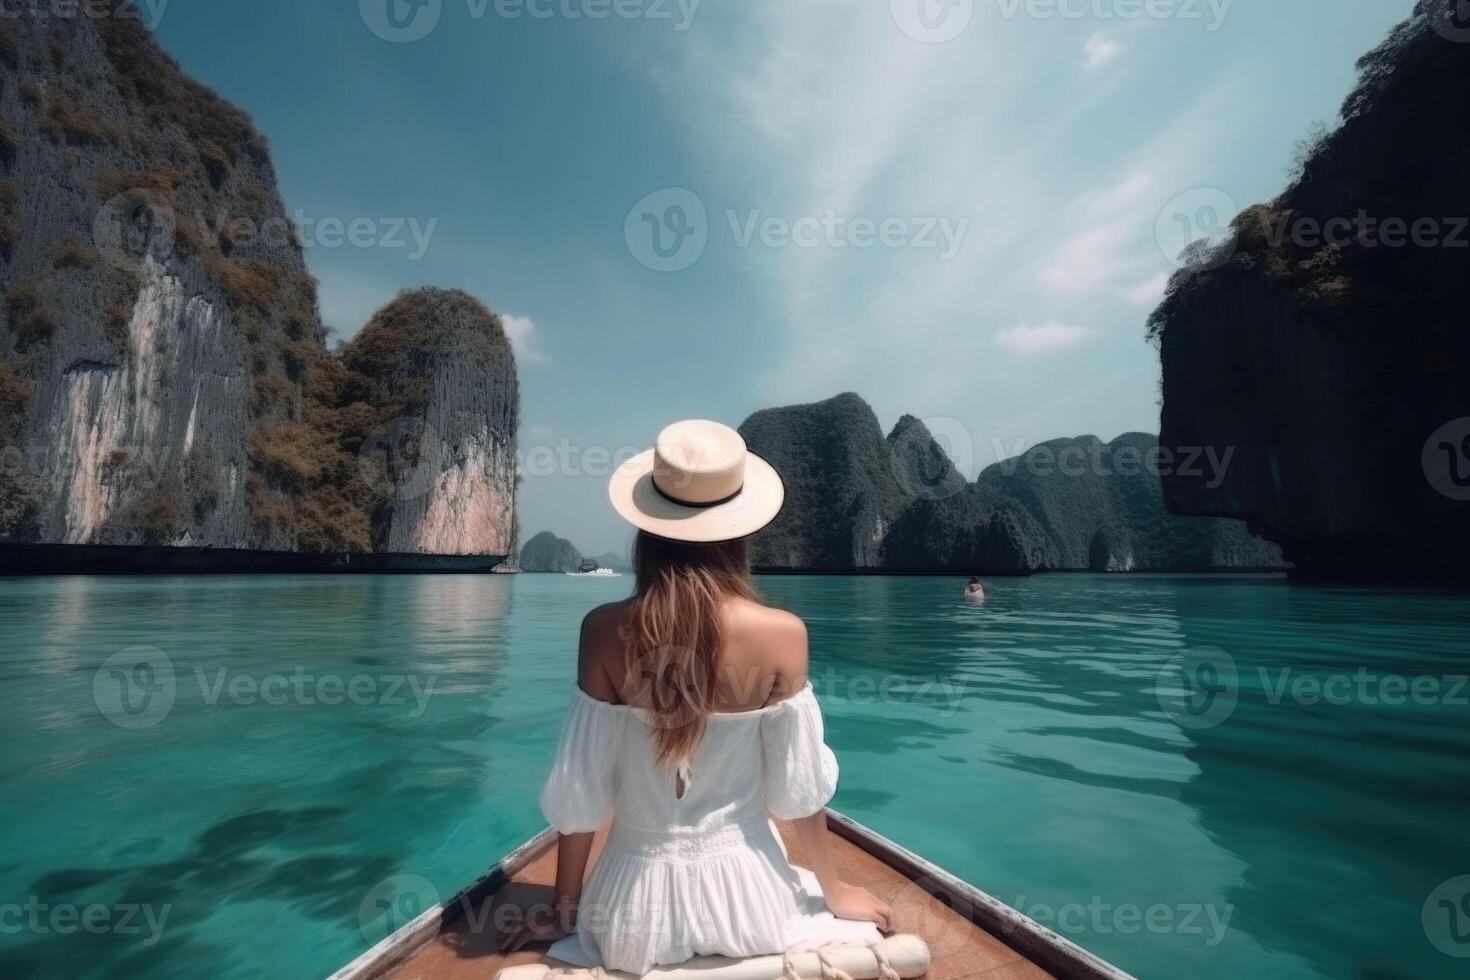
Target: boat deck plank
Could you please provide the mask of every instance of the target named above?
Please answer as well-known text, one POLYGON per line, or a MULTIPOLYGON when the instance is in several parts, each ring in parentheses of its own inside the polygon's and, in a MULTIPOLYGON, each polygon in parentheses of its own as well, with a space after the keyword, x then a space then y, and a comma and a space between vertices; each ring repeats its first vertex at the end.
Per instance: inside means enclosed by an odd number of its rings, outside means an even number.
MULTIPOLYGON (((894 931, 919 934, 927 940, 934 958, 926 980, 956 980, 979 977, 989 980, 1045 980, 1053 975, 1028 962, 1023 956, 953 910, 902 873, 843 838, 832 835, 836 860, 843 879, 864 885, 890 905, 894 914, 894 931)), ((496 912, 502 903, 519 906, 550 901, 555 868, 555 848, 550 848, 530 862, 496 891, 386 975, 396 980, 490 980, 502 967, 544 962, 544 948, 503 955, 494 951, 496 912)), ((782 832, 794 863, 803 864, 799 843, 788 826, 782 825, 782 832)), ((593 851, 593 861, 602 844, 600 833, 593 851)))

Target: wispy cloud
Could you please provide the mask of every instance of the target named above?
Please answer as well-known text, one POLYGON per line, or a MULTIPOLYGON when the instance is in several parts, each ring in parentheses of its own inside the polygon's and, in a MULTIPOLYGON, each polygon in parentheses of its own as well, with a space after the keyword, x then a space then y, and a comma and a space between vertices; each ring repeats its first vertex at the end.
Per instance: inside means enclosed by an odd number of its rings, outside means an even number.
POLYGON ((537 326, 530 317, 504 314, 501 317, 502 324, 518 362, 523 363, 548 363, 551 359, 540 347, 537 326))
POLYGON ((1084 47, 1084 70, 1093 71, 1105 66, 1115 60, 1121 52, 1122 48, 1120 44, 1103 33, 1097 33, 1090 36, 1086 41, 1084 47))
POLYGON ((1087 295, 1116 280, 1122 266, 1124 248, 1132 236, 1132 229, 1127 221, 1118 220, 1086 229, 1064 239, 1056 253, 1038 272, 1037 279, 1044 287, 1065 295, 1087 295))
POLYGON ((1001 330, 995 336, 996 344, 1015 354, 1026 356, 1065 350, 1075 346, 1089 337, 1094 332, 1088 328, 1064 324, 1052 321, 1038 325, 1019 325, 1001 330))
MULTIPOLYGON (((982 17, 949 45, 919 45, 896 28, 885 6, 858 2, 803 4, 753 1, 706 9, 702 32, 684 36, 657 65, 655 80, 702 160, 693 184, 709 208, 711 227, 723 229, 725 209, 753 209, 792 220, 834 212, 843 218, 934 217, 971 221, 963 247, 951 261, 905 248, 747 248, 707 253, 729 279, 746 277, 772 341, 769 369, 756 378, 757 397, 765 404, 813 400, 847 388, 864 393, 881 414, 916 410, 919 399, 948 414, 969 413, 978 426, 995 417, 995 402, 1034 397, 1035 378, 1017 360, 1093 342, 1106 369, 1150 358, 1136 304, 1123 294, 1169 268, 1154 238, 1159 215, 1170 198, 1200 183, 1222 140, 1235 133, 1251 101, 1217 76, 1191 82, 1165 113, 1138 114, 1132 85, 1161 55, 1149 31, 1114 29, 1087 47, 1085 31, 1060 44, 1055 26, 982 17), (1101 70, 1079 75, 1079 49, 1101 70), (1123 121, 1099 135, 1098 120, 1115 117, 1123 121), (999 333, 976 323, 1021 324, 999 333)), ((1145 417, 1154 405, 1140 396, 1145 417)))
POLYGON ((1163 272, 1122 290, 1122 294, 1128 302, 1140 305, 1154 305, 1163 299, 1169 280, 1168 272, 1163 272))
POLYGON ((1239 91, 1232 79, 1211 88, 1178 117, 1167 121, 1154 138, 1135 150, 1120 175, 1106 178, 1073 199, 1061 214, 1064 227, 1074 228, 1037 263, 1034 280, 1041 286, 1071 300, 1092 299, 1107 291, 1142 303, 1148 297, 1143 285, 1157 284, 1161 265, 1167 265, 1155 229, 1170 198, 1200 185, 1199 173, 1205 169, 1210 156, 1238 114, 1239 91))

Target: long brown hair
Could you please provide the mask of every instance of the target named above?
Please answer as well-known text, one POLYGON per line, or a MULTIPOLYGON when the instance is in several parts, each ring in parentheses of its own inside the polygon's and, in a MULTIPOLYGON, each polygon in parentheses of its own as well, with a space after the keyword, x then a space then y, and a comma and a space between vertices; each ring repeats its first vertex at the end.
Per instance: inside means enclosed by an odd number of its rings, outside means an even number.
POLYGON ((701 740, 712 705, 719 658, 725 639, 723 604, 729 598, 758 598, 749 574, 745 539, 711 543, 691 543, 664 539, 640 530, 634 544, 635 593, 620 625, 621 640, 629 652, 628 679, 640 702, 651 711, 656 760, 672 768, 690 759, 701 740))

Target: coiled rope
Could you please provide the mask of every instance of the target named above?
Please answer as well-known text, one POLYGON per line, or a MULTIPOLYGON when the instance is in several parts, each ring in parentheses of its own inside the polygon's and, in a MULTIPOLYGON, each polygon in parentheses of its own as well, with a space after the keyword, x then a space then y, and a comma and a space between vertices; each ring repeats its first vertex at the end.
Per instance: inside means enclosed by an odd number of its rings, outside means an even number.
MULTIPOLYGON (((827 952, 833 946, 821 946, 809 949, 795 947, 783 953, 782 970, 782 980, 806 980, 796 968, 793 957, 799 952, 813 952, 817 957, 820 969, 820 980, 855 980, 852 976, 835 965, 830 959, 827 952)), ((878 943, 869 943, 865 946, 874 957, 878 968, 878 980, 901 980, 900 976, 891 964, 878 943)), ((855 944, 839 944, 847 947, 855 944)))

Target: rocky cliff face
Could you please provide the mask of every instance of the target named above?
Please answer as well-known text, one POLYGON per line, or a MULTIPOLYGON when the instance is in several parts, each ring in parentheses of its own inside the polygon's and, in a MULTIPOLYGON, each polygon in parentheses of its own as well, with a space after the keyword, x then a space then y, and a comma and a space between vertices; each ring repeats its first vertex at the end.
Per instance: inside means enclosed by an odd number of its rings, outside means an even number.
POLYGON ((1282 567, 1280 549, 1252 535, 1240 521, 1173 516, 1165 510, 1160 477, 1182 471, 1203 484, 1224 478, 1233 460, 1207 454, 1161 455, 1158 438, 1144 433, 1128 433, 1106 444, 1094 436, 1055 440, 1038 445, 1017 458, 990 465, 978 476, 977 487, 982 501, 992 506, 1009 502, 1034 518, 1042 537, 1042 564, 1048 568, 1112 571, 1282 567))
POLYGON ((341 551, 399 548, 414 551, 509 550, 513 536, 514 367, 507 349, 461 360, 434 353, 476 343, 500 329, 488 315, 445 300, 419 317, 426 353, 416 360, 411 336, 392 363, 373 364, 367 353, 348 364, 327 352, 312 279, 279 195, 266 143, 242 112, 185 76, 136 19, 21 15, 0 21, 0 439, 0 539, 21 542, 341 551), (364 443, 387 428, 433 430, 440 442, 426 449, 428 491, 405 497, 401 483, 384 484, 358 459, 364 443), (411 371, 426 384, 407 393, 385 382, 411 371))
POLYGON ((772 464, 786 483, 786 503, 775 521, 752 540, 750 561, 758 567, 825 570, 876 569, 882 566, 882 543, 900 506, 901 493, 890 451, 873 411, 858 395, 846 393, 817 404, 762 410, 749 417, 739 428, 749 448, 772 464))
POLYGON ((507 554, 515 548, 515 448, 518 408, 518 389, 513 354, 500 321, 469 295, 456 291, 425 289, 404 293, 377 314, 341 352, 346 367, 370 379, 377 404, 397 403, 391 417, 367 438, 358 457, 380 474, 383 500, 374 516, 374 548, 388 553, 507 554))
POLYGON ((1470 80, 1470 45, 1454 42, 1453 4, 1423 2, 1383 45, 1360 60, 1361 83, 1344 104, 1341 126, 1308 149, 1300 177, 1275 201, 1247 209, 1235 222, 1233 238, 1176 276, 1151 325, 1163 367, 1162 439, 1166 446, 1232 448, 1236 456, 1225 480, 1217 486, 1172 476, 1164 480, 1165 499, 1172 512, 1242 517, 1283 546, 1288 557, 1306 574, 1351 578, 1464 578, 1470 575, 1470 512, 1466 504, 1470 451, 1470 392, 1463 380, 1470 363, 1470 336, 1463 328, 1462 284, 1470 270, 1470 189, 1463 178, 1470 163, 1470 129, 1444 121, 1443 93, 1463 91, 1470 80))
POLYGON ((542 531, 534 536, 522 547, 519 558, 520 570, 524 572, 577 572, 584 557, 572 543, 556 536, 551 531, 542 531))
POLYGON ((752 561, 757 567, 833 571, 856 569, 938 572, 1026 573, 1048 569, 1202 569, 1280 566, 1280 551, 1250 535, 1238 521, 1173 518, 1163 508, 1154 438, 1132 433, 1105 445, 1093 437, 1042 444, 1021 457, 988 467, 973 484, 967 481, 922 422, 906 415, 885 439, 872 411, 857 395, 845 394, 823 403, 759 412, 740 428, 751 449, 774 463, 787 485, 787 503, 780 518, 753 540, 752 561))

